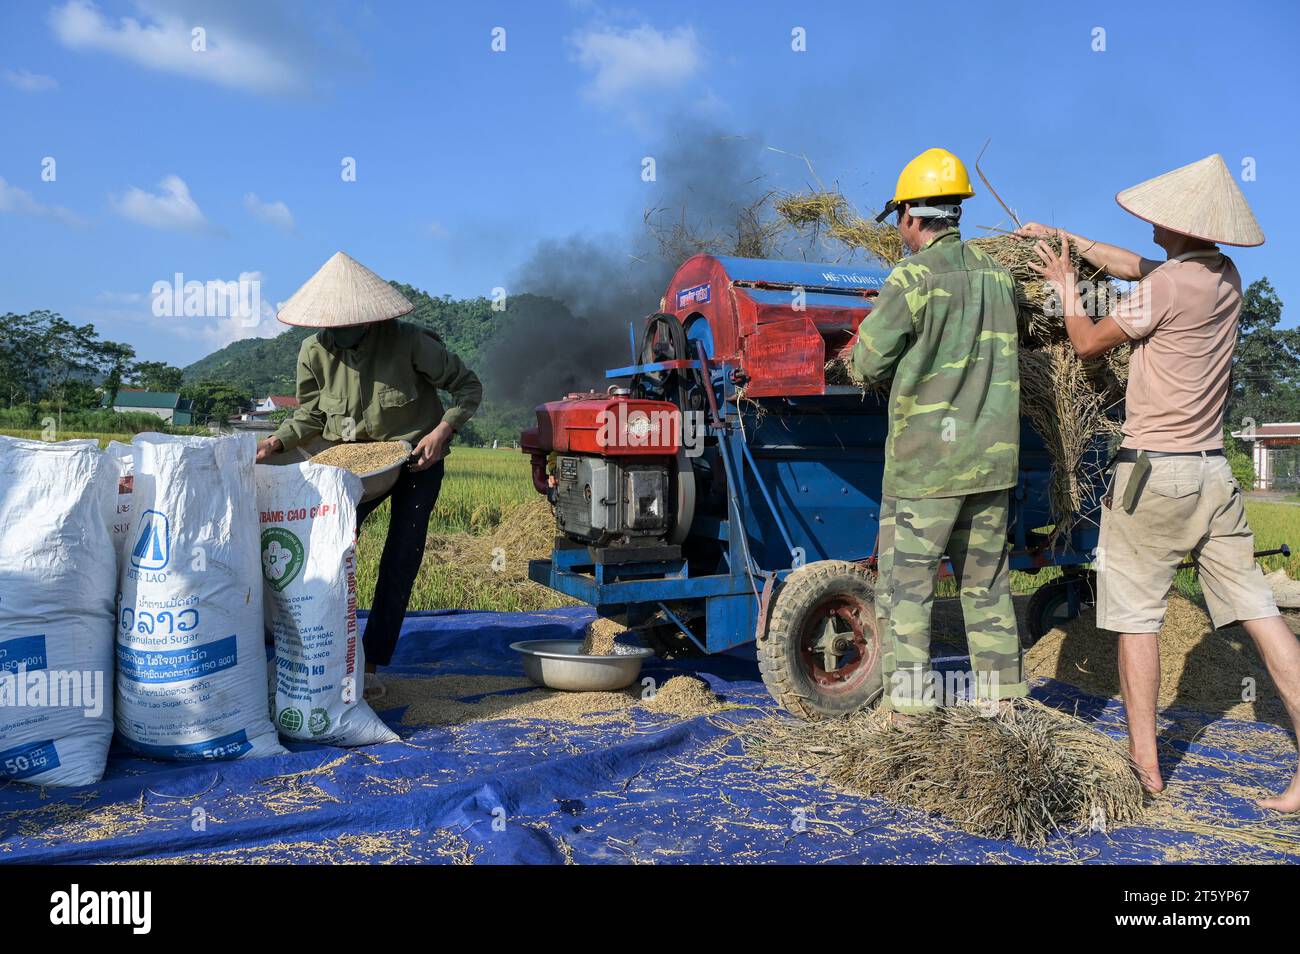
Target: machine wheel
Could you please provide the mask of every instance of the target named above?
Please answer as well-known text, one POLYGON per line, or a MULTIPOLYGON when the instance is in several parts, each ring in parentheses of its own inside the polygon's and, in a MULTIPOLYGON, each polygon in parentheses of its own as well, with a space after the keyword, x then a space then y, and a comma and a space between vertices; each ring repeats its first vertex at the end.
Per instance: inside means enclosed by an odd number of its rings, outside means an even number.
POLYGON ((1071 587, 1078 587, 1079 606, 1083 607, 1095 605, 1096 579, 1093 570, 1081 574, 1054 580, 1038 588, 1031 596, 1027 604, 1026 626, 1022 632, 1022 643, 1026 649, 1033 645, 1054 628, 1065 625, 1076 615, 1070 612, 1069 600, 1071 587))
POLYGON ((762 677, 773 697, 794 715, 811 721, 851 713, 874 702, 882 692, 882 649, 875 619, 874 592, 871 577, 863 566, 847 561, 829 560, 811 563, 788 576, 776 596, 766 634, 758 641, 757 654, 762 677))

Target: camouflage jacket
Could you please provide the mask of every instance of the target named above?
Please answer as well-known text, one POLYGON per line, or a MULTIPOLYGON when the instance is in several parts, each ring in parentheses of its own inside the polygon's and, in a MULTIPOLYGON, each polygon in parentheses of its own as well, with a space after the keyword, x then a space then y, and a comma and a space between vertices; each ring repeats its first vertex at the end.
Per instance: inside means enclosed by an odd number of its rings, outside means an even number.
POLYGON ((917 253, 901 261, 888 276, 874 307, 861 324, 852 357, 855 372, 866 382, 892 381, 889 399, 890 425, 885 454, 884 495, 908 499, 971 494, 1013 487, 1017 481, 1020 431, 1017 314, 1012 276, 979 248, 963 243, 956 228, 941 232, 917 253))

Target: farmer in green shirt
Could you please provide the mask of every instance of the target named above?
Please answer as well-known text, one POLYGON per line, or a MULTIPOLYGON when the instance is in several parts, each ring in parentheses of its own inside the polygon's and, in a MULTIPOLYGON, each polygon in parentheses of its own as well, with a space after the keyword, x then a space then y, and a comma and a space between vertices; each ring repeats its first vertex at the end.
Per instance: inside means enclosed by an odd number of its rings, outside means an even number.
POLYGON ((423 556, 430 517, 443 480, 443 460, 456 430, 469 420, 481 402, 482 388, 478 378, 428 329, 395 319, 413 310, 413 305, 387 282, 339 251, 279 310, 278 319, 288 324, 322 329, 302 342, 297 363, 298 410, 258 447, 258 461, 320 437, 326 441, 409 441, 414 449, 412 460, 388 494, 358 507, 358 527, 386 499, 392 499, 390 524, 379 567, 373 603, 364 633, 367 697, 381 697, 384 687, 374 675, 375 666, 389 664, 423 556), (455 405, 445 411, 437 391, 449 392, 455 405))
POLYGON ((897 211, 899 232, 913 255, 897 263, 860 328, 853 354, 854 371, 866 382, 892 381, 880 522, 877 621, 883 645, 885 705, 904 716, 932 712, 940 702, 930 662, 930 623, 935 577, 946 552, 958 579, 976 692, 981 700, 992 701, 1026 695, 1017 626, 1010 594, 1007 556, 1008 490, 1017 483, 1020 434, 1017 314, 1012 276, 977 247, 963 243, 957 228, 963 199, 973 194, 965 168, 955 154, 932 148, 907 164, 880 220, 897 211))

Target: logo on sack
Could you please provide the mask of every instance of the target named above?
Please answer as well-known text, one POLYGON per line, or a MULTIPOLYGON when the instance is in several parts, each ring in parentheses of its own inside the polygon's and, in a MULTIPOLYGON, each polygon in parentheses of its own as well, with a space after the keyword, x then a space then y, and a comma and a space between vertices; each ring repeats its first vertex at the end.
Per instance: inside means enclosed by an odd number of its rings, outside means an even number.
POLYGON ((314 736, 318 736, 323 734, 329 730, 331 724, 331 720, 329 714, 325 708, 313 708, 309 716, 308 725, 309 732, 314 736))
POLYGON ((155 510, 149 509, 142 515, 140 535, 132 551, 131 560, 132 566, 138 569, 149 571, 158 571, 166 568, 170 558, 170 532, 169 523, 165 515, 155 510))
POLYGON ((271 527, 261 533, 262 559, 262 567, 264 579, 277 592, 282 591, 299 573, 303 565, 305 557, 303 545, 296 535, 282 527, 271 527))
POLYGON ((301 710, 293 707, 289 707, 281 710, 278 718, 278 722, 281 728, 288 732, 295 733, 301 730, 303 726, 303 714, 301 710))

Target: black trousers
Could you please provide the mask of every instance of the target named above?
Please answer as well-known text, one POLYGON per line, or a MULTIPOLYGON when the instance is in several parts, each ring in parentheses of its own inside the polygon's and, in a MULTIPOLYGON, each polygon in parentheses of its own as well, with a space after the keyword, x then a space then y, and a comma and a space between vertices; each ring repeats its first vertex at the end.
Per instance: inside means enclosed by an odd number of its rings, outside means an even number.
POLYGON ((360 505, 357 511, 358 534, 363 521, 386 499, 391 499, 390 524, 380 562, 374 598, 363 636, 364 650, 367 662, 382 666, 389 664, 396 645, 413 586, 422 562, 431 514, 439 494, 444 474, 444 461, 439 461, 426 470, 417 473, 404 468, 397 482, 387 495, 360 505))

